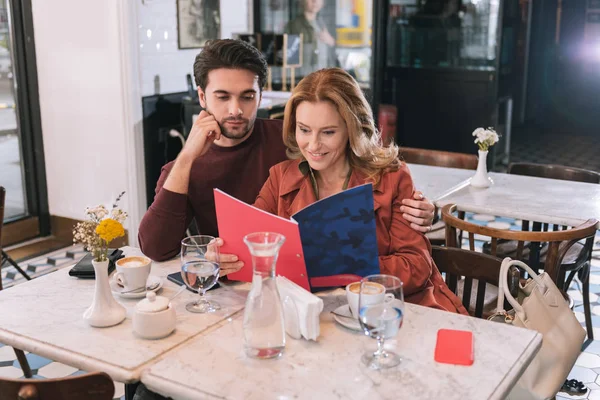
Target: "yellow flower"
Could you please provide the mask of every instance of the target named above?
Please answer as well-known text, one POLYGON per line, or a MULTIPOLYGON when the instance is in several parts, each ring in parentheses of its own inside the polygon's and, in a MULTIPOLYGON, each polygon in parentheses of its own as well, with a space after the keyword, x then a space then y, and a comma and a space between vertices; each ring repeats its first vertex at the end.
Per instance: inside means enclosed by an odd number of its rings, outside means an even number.
POLYGON ((107 243, 110 243, 113 239, 124 236, 125 233, 122 224, 113 219, 108 218, 101 221, 96 228, 95 232, 107 243))

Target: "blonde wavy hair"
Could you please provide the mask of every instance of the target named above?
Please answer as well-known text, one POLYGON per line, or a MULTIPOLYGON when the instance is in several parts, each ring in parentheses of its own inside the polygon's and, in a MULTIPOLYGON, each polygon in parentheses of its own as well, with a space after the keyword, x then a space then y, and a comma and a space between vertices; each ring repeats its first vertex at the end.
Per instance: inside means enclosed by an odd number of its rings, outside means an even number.
POLYGON ((288 158, 295 159, 303 157, 296 141, 296 111, 299 104, 303 102, 313 103, 327 101, 333 104, 347 125, 349 140, 349 147, 347 154, 351 168, 363 173, 377 186, 384 172, 398 170, 400 166, 398 146, 393 143, 387 146, 383 146, 380 132, 376 129, 371 108, 358 84, 350 74, 339 68, 329 68, 316 71, 303 78, 294 89, 291 97, 286 104, 283 125, 283 140, 287 148, 288 158))

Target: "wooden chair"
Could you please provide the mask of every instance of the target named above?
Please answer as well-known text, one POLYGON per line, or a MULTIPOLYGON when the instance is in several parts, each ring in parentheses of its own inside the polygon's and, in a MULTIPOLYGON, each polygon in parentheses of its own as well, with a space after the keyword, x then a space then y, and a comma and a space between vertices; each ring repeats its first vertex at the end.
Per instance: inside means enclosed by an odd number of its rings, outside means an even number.
MULTIPOLYGON (((432 246, 432 257, 440 272, 445 273, 445 281, 449 288, 461 299, 463 304, 472 316, 479 318, 486 318, 496 311, 498 281, 502 259, 481 253, 455 248, 436 246, 432 246), (486 302, 491 303, 491 307, 486 307, 486 302), (489 293, 493 287, 495 293, 489 293), (489 296, 493 298, 486 301, 489 296)), ((520 274, 518 268, 511 268, 509 272, 508 287, 513 296, 517 295, 520 274)), ((505 310, 511 309, 510 305, 505 300, 505 310)))
MULTIPOLYGON (((594 171, 560 165, 525 163, 511 163, 508 168, 508 173, 520 175, 572 181, 597 184, 600 184, 600 173, 594 171)), ((560 268, 560 273, 564 275, 569 271, 569 276, 566 280, 564 289, 567 290, 576 273, 579 274, 580 280, 584 281, 583 273, 590 270, 584 265, 590 263, 593 249, 593 238, 589 238, 585 243, 575 243, 569 250, 562 261, 560 268)), ((529 262, 531 266, 540 269, 544 269, 545 259, 545 249, 541 243, 534 243, 530 246, 529 262)), ((531 225, 531 231, 547 231, 550 229, 549 224, 544 224, 533 221, 531 225)), ((509 243, 503 243, 498 250, 500 256, 507 252, 503 249, 505 248, 509 251, 516 245, 509 243)), ((530 230, 530 221, 522 221, 522 230, 530 230)), ((552 230, 564 230, 569 227, 563 226, 553 225, 552 230)), ((563 281, 564 277, 560 277, 559 281, 563 281)))
MULTIPOLYGON (((475 250, 474 243, 476 234, 490 238, 490 255, 499 256, 497 249, 499 240, 506 240, 517 241, 516 252, 514 259, 523 259, 523 253, 527 242, 540 243, 547 243, 547 250, 545 260, 545 271, 560 289, 564 287, 564 274, 561 274, 560 267, 565 256, 571 247, 579 241, 584 239, 593 238, 596 232, 598 221, 594 219, 590 219, 577 227, 568 230, 550 231, 518 231, 497 229, 470 223, 454 215, 457 209, 457 205, 449 204, 442 208, 442 218, 446 225, 446 246, 460 248, 461 244, 456 235, 457 230, 468 233, 469 247, 471 251, 475 250)), ((588 269, 583 275, 585 280, 583 289, 584 307, 588 337, 587 346, 593 339, 593 334, 589 296, 589 262, 588 269)))
MULTIPOLYGON (((454 168, 476 170, 478 162, 477 156, 473 154, 460 153, 444 151, 405 147, 400 147, 400 153, 401 157, 405 162, 409 163, 450 168, 454 168)), ((431 231, 426 234, 432 245, 445 245, 445 226, 442 220, 433 224, 431 231)), ((418 182, 416 184, 418 188, 418 182)))
POLYGON ((400 149, 400 156, 407 163, 454 168, 476 170, 478 161, 477 156, 473 154, 460 153, 444 151, 416 148, 402 147, 400 149))
MULTIPOLYGON (((590 170, 554 164, 547 164, 523 163, 510 163, 507 173, 519 175, 596 184, 600 184, 600 173, 590 170)), ((564 282, 563 290, 567 291, 576 273, 583 285, 582 291, 589 292, 589 277, 594 238, 589 238, 583 243, 577 242, 567 251, 560 264, 558 282, 564 282), (565 274, 569 274, 565 281, 565 274)), ((529 265, 538 269, 545 269, 546 257, 544 243, 532 243, 529 245, 530 253, 522 255, 529 260, 529 265)), ((533 221, 522 221, 522 230, 530 230, 530 222, 532 231, 564 230, 569 227, 554 225, 544 224, 533 221)), ((504 248, 510 249, 515 247, 515 243, 504 243, 498 247, 498 255, 502 257, 505 253, 504 248)), ((586 320, 590 317, 586 311, 586 320)), ((483 250, 487 250, 487 245, 483 250)))
POLYGON ((101 372, 97 372, 76 376, 72 376, 54 379, 9 379, 0 377, 0 398, 5 399, 32 400, 78 400, 82 399, 91 400, 112 400, 115 390, 113 382, 108 374, 101 372))
POLYGON ((507 173, 527 176, 538 177, 553 179, 573 181, 600 184, 600 173, 593 171, 584 169, 552 164, 518 163, 511 163, 508 167, 507 173))

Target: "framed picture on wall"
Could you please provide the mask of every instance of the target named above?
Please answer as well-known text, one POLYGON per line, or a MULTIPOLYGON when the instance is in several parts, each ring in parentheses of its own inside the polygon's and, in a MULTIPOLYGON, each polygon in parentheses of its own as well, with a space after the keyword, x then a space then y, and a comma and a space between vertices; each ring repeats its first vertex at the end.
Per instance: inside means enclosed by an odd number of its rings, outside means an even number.
POLYGON ((179 49, 187 49, 200 48, 204 46, 207 40, 220 38, 221 25, 220 6, 220 0, 177 0, 178 34, 178 45, 179 49))

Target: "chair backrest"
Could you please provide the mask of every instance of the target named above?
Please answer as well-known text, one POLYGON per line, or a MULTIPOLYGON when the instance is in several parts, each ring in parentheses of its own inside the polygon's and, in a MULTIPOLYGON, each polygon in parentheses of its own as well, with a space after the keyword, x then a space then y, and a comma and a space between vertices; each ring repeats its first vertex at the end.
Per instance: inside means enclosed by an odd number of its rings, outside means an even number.
POLYGON ((478 161, 477 156, 473 154, 460 153, 426 149, 405 147, 400 147, 400 155, 405 162, 409 163, 443 167, 476 170, 478 161))
POLYGON ((545 265, 545 270, 554 282, 557 282, 558 270, 562 260, 571 246, 580 240, 594 237, 598 224, 597 219, 590 219, 578 226, 571 229, 555 231, 521 231, 497 229, 471 223, 453 215, 457 210, 457 204, 448 204, 442 208, 442 218, 446 225, 446 246, 460 248, 461 244, 457 238, 457 230, 468 233, 469 247, 471 251, 475 250, 474 242, 476 234, 489 237, 491 241, 490 254, 495 257, 497 253, 498 239, 504 239, 517 241, 517 246, 515 259, 522 259, 526 242, 548 243, 545 265))
MULTIPOLYGON (((464 283, 462 296, 461 300, 466 309, 471 311, 470 309, 473 285, 473 279, 477 280, 477 291, 475 309, 471 316, 479 318, 484 317, 484 302, 486 295, 487 283, 498 287, 498 281, 502 259, 485 254, 472 251, 455 248, 436 246, 432 246, 432 256, 435 263, 439 270, 445 274, 445 281, 448 286, 454 293, 458 295, 458 281, 464 277, 464 283)), ((520 277, 518 269, 512 267, 509 272, 508 283, 509 291, 516 297, 520 277)), ((505 309, 510 309, 509 305, 505 303, 505 309)))
POLYGON ((102 372, 97 372, 76 376, 53 379, 9 379, 0 377, 0 390, 1 398, 11 399, 34 400, 77 400, 81 399, 92 400, 112 400, 115 391, 113 382, 107 374, 102 372))
POLYGON ((511 163, 508 168, 507 173, 512 174, 563 180, 600 184, 600 173, 594 171, 560 165, 548 164, 522 163, 511 163))

